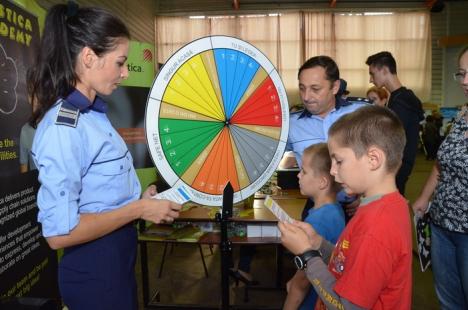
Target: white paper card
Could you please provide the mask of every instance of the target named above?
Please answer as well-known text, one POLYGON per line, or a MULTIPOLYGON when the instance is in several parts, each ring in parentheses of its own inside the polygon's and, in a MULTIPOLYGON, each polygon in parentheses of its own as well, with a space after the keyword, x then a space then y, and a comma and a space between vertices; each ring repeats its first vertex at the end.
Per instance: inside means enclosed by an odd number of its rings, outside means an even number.
POLYGON ((179 204, 183 204, 191 200, 190 194, 184 186, 179 186, 181 187, 173 187, 165 191, 152 196, 153 199, 164 199, 172 201, 179 204))
POLYGON ((291 223, 294 221, 270 196, 266 196, 264 204, 280 221, 285 222, 291 223))

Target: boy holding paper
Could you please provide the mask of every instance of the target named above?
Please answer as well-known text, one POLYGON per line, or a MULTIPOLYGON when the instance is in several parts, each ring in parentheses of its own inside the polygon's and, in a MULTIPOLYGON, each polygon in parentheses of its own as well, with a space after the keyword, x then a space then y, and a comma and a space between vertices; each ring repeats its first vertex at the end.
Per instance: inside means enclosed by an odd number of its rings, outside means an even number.
MULTIPOLYGON (((345 225, 345 218, 343 209, 336 201, 336 194, 340 190, 340 186, 335 182, 334 177, 330 174, 331 160, 326 142, 307 147, 303 152, 301 170, 298 175, 301 194, 308 196, 315 202, 314 207, 309 210, 305 221, 313 226, 320 235, 330 242, 335 244, 345 225)), ((298 270, 287 284, 287 289, 288 293, 283 310, 302 309, 313 309, 318 296, 308 280, 304 270, 298 270)))
POLYGON ((401 164, 406 139, 403 127, 399 119, 391 110, 377 106, 367 106, 345 115, 330 127, 328 145, 332 160, 331 174, 335 176, 337 182, 341 183, 347 194, 362 194, 361 205, 340 236, 336 245, 326 241, 311 225, 302 222, 286 223, 279 223, 283 245, 296 255, 295 260, 302 262, 302 266, 320 298, 315 309, 411 309, 412 271, 412 260, 411 227, 407 202, 399 193, 394 179, 401 164))

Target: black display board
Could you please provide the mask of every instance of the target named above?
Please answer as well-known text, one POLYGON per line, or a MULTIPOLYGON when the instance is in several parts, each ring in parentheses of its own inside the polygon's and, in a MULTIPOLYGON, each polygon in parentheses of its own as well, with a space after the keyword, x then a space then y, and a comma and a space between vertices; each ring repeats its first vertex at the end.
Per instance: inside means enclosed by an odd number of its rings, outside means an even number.
POLYGON ((37 220, 38 209, 36 202, 39 185, 37 171, 32 171, 20 174, 19 151, 21 127, 28 121, 32 111, 28 98, 26 84, 26 76, 28 68, 32 65, 40 41, 39 28, 37 17, 11 2, 4 0, 0 0, 0 309, 19 309, 19 305, 15 308, 14 302, 29 300, 49 299, 57 300, 59 296, 57 285, 57 253, 51 250, 42 236, 41 227, 37 220))
POLYGON ((14 297, 34 297, 58 299, 57 276, 57 254, 49 248, 41 233, 41 228, 37 221, 38 208, 36 202, 39 185, 37 178, 37 169, 28 173, 20 174, 13 178, 1 178, 0 201, 0 298, 3 302, 14 297))
POLYGON ((7 176, 16 175, 19 170, 19 151, 21 127, 27 122, 31 114, 31 107, 28 98, 26 86, 26 79, 27 69, 32 65, 40 39, 37 17, 31 14, 20 7, 8 1, 0 0, 0 176, 7 176))

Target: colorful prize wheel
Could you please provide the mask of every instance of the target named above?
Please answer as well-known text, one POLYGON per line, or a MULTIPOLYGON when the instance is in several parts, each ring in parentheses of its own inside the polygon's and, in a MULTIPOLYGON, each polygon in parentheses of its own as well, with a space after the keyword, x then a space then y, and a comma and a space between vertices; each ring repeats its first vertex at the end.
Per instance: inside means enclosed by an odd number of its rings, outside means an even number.
POLYGON ((163 67, 154 81, 147 103, 145 124, 148 144, 151 156, 159 172, 171 187, 183 186, 188 189, 194 202, 211 206, 221 206, 223 189, 229 180, 234 190, 234 202, 238 202, 254 194, 271 176, 279 164, 285 148, 289 126, 288 104, 285 90, 278 73, 272 64, 258 49, 246 42, 235 38, 223 36, 210 36, 191 42, 176 52, 163 67))

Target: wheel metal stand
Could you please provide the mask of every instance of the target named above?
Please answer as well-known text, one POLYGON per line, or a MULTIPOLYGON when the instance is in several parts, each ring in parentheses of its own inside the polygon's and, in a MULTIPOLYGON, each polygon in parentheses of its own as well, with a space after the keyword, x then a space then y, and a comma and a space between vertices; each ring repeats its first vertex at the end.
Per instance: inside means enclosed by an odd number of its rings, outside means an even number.
POLYGON ((228 182, 225 187, 223 193, 223 201, 221 213, 216 213, 216 220, 220 223, 221 237, 220 245, 221 257, 221 286, 222 290, 221 309, 225 310, 229 309, 229 297, 229 263, 231 259, 231 253, 232 249, 231 244, 228 237, 228 224, 232 216, 233 202, 233 188, 230 182, 228 182))

